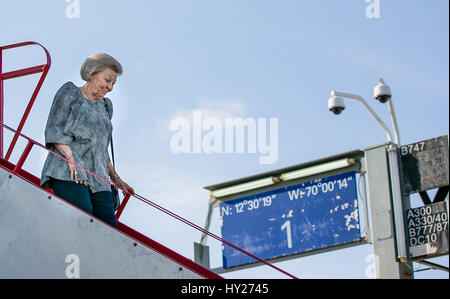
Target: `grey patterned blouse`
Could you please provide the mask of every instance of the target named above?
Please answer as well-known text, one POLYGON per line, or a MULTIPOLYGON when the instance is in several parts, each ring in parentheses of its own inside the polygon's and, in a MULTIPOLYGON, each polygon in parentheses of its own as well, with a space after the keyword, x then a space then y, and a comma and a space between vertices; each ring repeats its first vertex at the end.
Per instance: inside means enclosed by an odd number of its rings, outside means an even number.
MULTIPOLYGON (((111 121, 113 109, 111 101, 105 97, 99 100, 90 100, 85 98, 78 87, 71 82, 66 82, 58 91, 55 96, 49 115, 45 131, 45 143, 47 148, 63 156, 55 147, 53 143, 69 145, 73 153, 74 161, 76 164, 108 181, 108 164, 110 161, 108 150, 109 141, 112 133, 112 125, 111 121)), ((41 186, 45 188, 51 188, 49 182, 50 178, 53 178, 66 181, 70 181, 70 171, 67 162, 54 155, 49 152, 42 171, 41 180, 41 186)), ((77 179, 82 180, 87 180, 87 184, 92 192, 111 191, 110 185, 93 176, 78 169, 77 179)))

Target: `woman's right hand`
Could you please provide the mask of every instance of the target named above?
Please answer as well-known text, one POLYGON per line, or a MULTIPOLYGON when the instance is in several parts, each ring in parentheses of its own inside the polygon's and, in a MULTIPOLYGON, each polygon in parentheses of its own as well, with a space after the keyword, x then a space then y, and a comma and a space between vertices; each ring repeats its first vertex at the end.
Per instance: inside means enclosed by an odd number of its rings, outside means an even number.
POLYGON ((69 145, 61 144, 54 144, 56 148, 59 152, 63 154, 64 157, 68 160, 68 164, 70 172, 70 177, 71 181, 73 181, 78 184, 86 184, 87 180, 78 180, 77 175, 78 173, 77 168, 74 163, 74 159, 72 151, 69 145))
POLYGON ((85 184, 88 182, 85 180, 78 180, 77 175, 78 174, 77 167, 72 163, 74 163, 74 159, 73 156, 68 159, 68 164, 70 172, 70 179, 76 183, 79 184, 85 184))

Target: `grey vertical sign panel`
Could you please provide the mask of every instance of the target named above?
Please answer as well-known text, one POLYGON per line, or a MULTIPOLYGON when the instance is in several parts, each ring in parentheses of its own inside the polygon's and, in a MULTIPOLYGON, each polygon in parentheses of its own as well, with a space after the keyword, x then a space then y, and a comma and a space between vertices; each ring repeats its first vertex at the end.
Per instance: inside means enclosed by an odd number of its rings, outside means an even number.
POLYGON ((409 145, 401 146, 400 151, 402 175, 403 176, 404 194, 410 194, 420 192, 427 190, 450 185, 449 184, 449 160, 448 135, 439 137, 414 143, 409 145))
POLYGON ((406 224, 408 235, 408 242, 410 253, 410 257, 414 259, 421 259, 448 254, 449 252, 448 214, 448 204, 446 201, 406 210, 406 224))

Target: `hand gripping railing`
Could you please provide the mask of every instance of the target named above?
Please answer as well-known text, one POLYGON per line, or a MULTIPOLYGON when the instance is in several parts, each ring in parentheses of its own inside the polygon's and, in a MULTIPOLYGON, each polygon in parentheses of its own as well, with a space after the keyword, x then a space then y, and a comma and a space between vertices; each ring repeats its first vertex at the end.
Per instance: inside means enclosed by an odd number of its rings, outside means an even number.
MULTIPOLYGON (((4 46, 0 46, 0 123, 4 123, 4 81, 6 80, 43 72, 34 91, 20 122, 16 132, 13 138, 5 156, 5 160, 9 160, 10 157, 15 145, 33 105, 46 77, 51 65, 51 58, 49 53, 45 47, 38 43, 29 41, 30 42, 23 42, 4 46), (14 48, 28 46, 30 45, 38 45, 43 49, 46 55, 47 63, 45 64, 8 72, 3 73, 2 69, 3 51, 14 48)), ((0 125, 0 158, 3 158, 3 127, 0 125)))
MULTIPOLYGON (((125 192, 126 194, 116 215, 117 221, 119 219, 131 196, 191 227, 217 240, 264 264, 292 278, 298 278, 287 272, 235 245, 208 231, 188 220, 174 213, 136 193, 132 194, 125 192)), ((158 243, 137 232, 131 228, 118 221, 118 225, 118 229, 125 233, 130 235, 150 246, 172 260, 181 264, 204 277, 211 278, 221 278, 220 276, 208 270, 206 274, 203 267, 165 247, 158 243)), ((87 170, 76 164, 66 159, 62 156, 48 149, 43 145, 20 133, 4 124, 0 123, 0 127, 3 127, 26 139, 28 143, 19 159, 17 163, 11 170, 14 174, 24 177, 24 174, 29 175, 27 180, 39 186, 39 179, 33 178, 30 174, 23 171, 22 167, 34 145, 35 145, 73 165, 79 169, 95 177, 112 186, 119 188, 112 183, 87 170)))

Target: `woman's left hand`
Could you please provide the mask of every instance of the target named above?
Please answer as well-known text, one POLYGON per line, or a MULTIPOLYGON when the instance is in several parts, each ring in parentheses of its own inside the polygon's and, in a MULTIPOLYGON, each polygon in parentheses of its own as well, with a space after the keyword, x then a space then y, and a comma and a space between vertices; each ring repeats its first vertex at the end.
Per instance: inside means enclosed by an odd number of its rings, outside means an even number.
POLYGON ((115 183, 121 190, 122 188, 123 194, 125 197, 126 193, 134 194, 134 189, 131 187, 119 177, 117 177, 115 181, 115 183))

